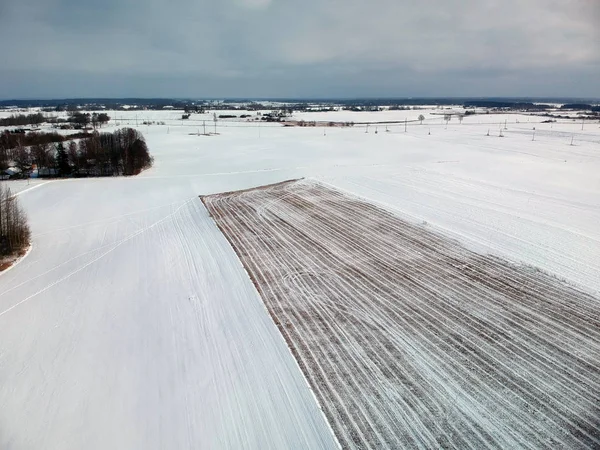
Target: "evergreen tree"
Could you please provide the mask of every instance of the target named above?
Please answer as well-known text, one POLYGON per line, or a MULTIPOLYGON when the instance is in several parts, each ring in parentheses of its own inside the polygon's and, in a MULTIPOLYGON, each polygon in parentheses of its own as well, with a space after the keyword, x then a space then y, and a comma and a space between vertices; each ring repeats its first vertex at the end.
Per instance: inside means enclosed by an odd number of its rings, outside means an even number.
POLYGON ((56 165, 58 170, 58 174, 61 178, 67 176, 71 174, 71 167, 69 163, 69 159, 66 151, 62 142, 57 144, 56 149, 56 165))

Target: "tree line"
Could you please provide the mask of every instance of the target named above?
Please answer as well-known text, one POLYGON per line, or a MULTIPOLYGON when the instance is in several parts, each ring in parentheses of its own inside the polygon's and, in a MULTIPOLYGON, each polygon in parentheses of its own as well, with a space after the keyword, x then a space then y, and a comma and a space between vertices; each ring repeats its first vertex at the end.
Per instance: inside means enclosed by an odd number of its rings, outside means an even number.
POLYGON ((111 133, 97 133, 87 134, 79 140, 71 140, 65 145, 63 138, 56 144, 51 144, 40 138, 35 145, 27 146, 21 141, 17 141, 17 145, 4 151, 0 147, 0 166, 12 163, 24 177, 36 166, 40 177, 72 177, 134 175, 151 166, 153 162, 142 134, 133 128, 124 128, 111 133))
POLYGON ((42 113, 35 113, 26 115, 22 114, 18 115, 14 115, 14 114, 9 117, 0 119, 0 126, 15 126, 34 125, 38 125, 46 121, 46 119, 42 113))
POLYGON ((66 135, 55 132, 32 132, 26 133, 19 130, 7 131, 0 133, 0 171, 6 170, 16 158, 18 153, 22 153, 21 147, 30 148, 38 146, 48 146, 53 143, 62 142, 69 140, 85 138, 92 136, 88 133, 78 133, 66 135))
POLYGON ((20 143, 26 146, 30 146, 42 143, 51 143, 62 142, 75 139, 85 138, 91 136, 91 134, 86 132, 78 132, 73 134, 67 135, 56 132, 32 132, 26 133, 19 130, 7 131, 0 133, 0 151, 3 149, 8 150, 16 147, 20 143))
POLYGON ((10 189, 4 183, 0 183, 0 256, 9 256, 22 250, 29 244, 30 236, 30 232, 25 213, 19 204, 17 197, 12 196, 10 189))
POLYGON ((68 117, 67 122, 82 126, 92 125, 94 129, 108 122, 111 118, 105 113, 93 113, 71 112, 68 117))
POLYGON ((78 127, 84 127, 91 124, 94 129, 103 125, 110 121, 110 117, 105 113, 85 113, 77 111, 70 111, 66 119, 51 115, 45 116, 41 113, 12 115, 6 118, 0 119, 0 126, 23 126, 30 125, 37 126, 43 123, 60 124, 65 124, 70 123, 78 127))

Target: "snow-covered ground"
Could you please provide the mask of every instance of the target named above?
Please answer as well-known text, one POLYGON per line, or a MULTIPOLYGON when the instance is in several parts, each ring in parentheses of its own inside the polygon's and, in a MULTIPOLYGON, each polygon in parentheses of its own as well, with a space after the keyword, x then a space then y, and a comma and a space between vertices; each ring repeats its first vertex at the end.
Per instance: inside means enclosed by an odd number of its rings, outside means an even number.
MULTIPOLYGON (((427 114, 423 125, 377 127, 329 128, 284 128, 277 125, 219 121, 218 136, 197 136, 200 120, 212 120, 212 114, 192 116, 193 122, 181 121, 178 111, 138 112, 110 113, 123 126, 138 124, 155 159, 155 167, 135 178, 52 181, 36 187, 14 184, 29 215, 33 234, 33 250, 18 266, 0 276, 0 448, 131 448, 334 448, 335 441, 301 373, 232 249, 208 216, 197 196, 251 187, 298 177, 312 177, 384 205, 402 216, 459 239, 472 248, 536 266, 596 294, 600 288, 600 124, 569 121, 541 124, 542 118, 522 115, 491 115, 466 117, 461 125, 454 117, 446 127, 442 117, 427 114), (166 125, 140 125, 146 120, 165 121, 166 125), (508 127, 497 137, 506 118, 508 127)), ((421 110, 361 114, 359 121, 416 119, 421 110)), ((298 114, 300 120, 319 114, 332 121, 345 121, 348 112, 298 114)))
POLYGON ((600 445, 595 406, 600 399, 600 332, 600 311, 597 300, 537 271, 505 263, 501 258, 466 251, 457 241, 446 239, 419 224, 412 224, 378 207, 307 178, 253 189, 202 197, 204 203, 238 254, 278 326, 299 361, 344 449, 452 448, 456 449, 543 448, 551 442, 559 448, 594 448, 600 445))
POLYGON ((30 178, 32 179, 11 180, 6 184, 10 189, 12 195, 20 194, 33 189, 38 188, 43 185, 50 182, 50 180, 40 179, 30 178))

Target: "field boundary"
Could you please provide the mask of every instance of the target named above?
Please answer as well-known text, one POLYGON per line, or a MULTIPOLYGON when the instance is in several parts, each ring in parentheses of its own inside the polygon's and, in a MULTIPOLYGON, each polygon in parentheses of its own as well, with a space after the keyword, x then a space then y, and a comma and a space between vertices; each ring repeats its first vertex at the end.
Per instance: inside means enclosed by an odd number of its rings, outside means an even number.
MULTIPOLYGON (((212 215, 205 202, 204 197, 209 197, 200 195, 200 198, 209 215, 210 219, 217 227, 235 253, 242 268, 252 283, 264 309, 270 318, 272 323, 278 330, 280 335, 289 351, 292 358, 301 374, 304 381, 313 398, 339 449, 343 448, 326 415, 324 408, 306 376, 305 370, 301 367, 299 358, 289 340, 287 339, 285 334, 281 333, 281 329, 278 320, 272 313, 265 302, 259 285, 256 279, 243 263, 242 255, 230 237, 212 215)), ((254 189, 267 188, 299 180, 286 180, 286 181, 244 190, 228 192, 222 194, 231 194, 237 192, 246 192, 254 189)))
POLYGON ((233 248, 299 366, 342 448, 420 447, 495 448, 561 446, 567 448, 592 448, 600 444, 600 373, 597 360, 600 349, 600 319, 598 300, 542 273, 512 264, 498 257, 478 254, 443 236, 397 217, 392 212, 311 180, 284 182, 236 193, 206 195, 201 199, 218 227, 233 248))

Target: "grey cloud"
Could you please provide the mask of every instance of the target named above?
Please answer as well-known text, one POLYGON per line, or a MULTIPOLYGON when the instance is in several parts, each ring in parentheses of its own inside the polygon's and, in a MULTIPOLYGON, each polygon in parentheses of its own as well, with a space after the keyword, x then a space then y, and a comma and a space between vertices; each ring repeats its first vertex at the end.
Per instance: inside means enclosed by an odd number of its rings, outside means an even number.
POLYGON ((70 0, 22 0, 8 4, 0 3, 0 44, 3 56, 0 66, 0 97, 119 96, 269 96, 492 95, 599 96, 597 76, 600 72, 600 4, 595 0, 461 0, 424 0, 418 1, 378 0, 223 0, 218 2, 190 0, 164 1, 106 0, 99 4, 70 0))

